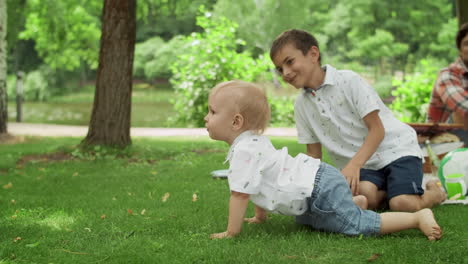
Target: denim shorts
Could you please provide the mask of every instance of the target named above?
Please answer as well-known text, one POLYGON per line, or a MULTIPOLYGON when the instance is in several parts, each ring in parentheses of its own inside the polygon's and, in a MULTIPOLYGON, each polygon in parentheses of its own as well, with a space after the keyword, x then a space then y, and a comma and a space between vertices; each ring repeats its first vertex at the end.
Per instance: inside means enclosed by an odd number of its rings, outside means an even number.
POLYGON ((396 196, 405 194, 418 195, 424 194, 424 191, 421 185, 423 177, 422 161, 420 158, 412 156, 405 156, 396 160, 379 170, 361 169, 360 172, 360 181, 369 181, 376 185, 379 190, 384 190, 387 194, 387 199, 389 200, 396 196))
POLYGON ((300 224, 308 225, 315 229, 325 231, 345 234, 348 235, 358 235, 362 234, 367 236, 378 235, 380 231, 381 220, 380 215, 373 211, 360 209, 352 200, 352 194, 344 176, 335 168, 327 164, 322 162, 316 176, 314 186, 311 197, 308 200, 308 210, 303 214, 296 217, 296 222, 300 224))

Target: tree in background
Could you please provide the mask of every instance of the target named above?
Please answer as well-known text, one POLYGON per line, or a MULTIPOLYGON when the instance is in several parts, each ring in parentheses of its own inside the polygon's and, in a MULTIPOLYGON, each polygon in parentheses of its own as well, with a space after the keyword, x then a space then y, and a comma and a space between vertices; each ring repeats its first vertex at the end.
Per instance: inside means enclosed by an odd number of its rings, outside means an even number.
POLYGON ((457 11, 458 25, 462 25, 464 23, 468 22, 468 2, 464 0, 456 0, 457 11))
POLYGON ((88 133, 86 137, 83 141, 84 145, 104 145, 124 147, 131 144, 130 133, 131 98, 132 88, 132 80, 133 62, 136 33, 136 0, 105 0, 104 3, 102 19, 102 31, 95 94, 93 109, 88 133))
POLYGON ((236 34, 237 25, 224 17, 212 18, 212 14, 208 12, 204 13, 203 8, 201 12, 205 14, 197 17, 197 24, 204 29, 204 32, 198 33, 192 33, 192 35, 186 38, 188 44, 186 48, 180 51, 180 55, 171 68, 173 72, 173 76, 171 82, 176 92, 176 96, 174 102, 174 106, 177 111, 177 121, 183 124, 201 127, 205 125, 203 118, 206 114, 207 108, 207 101, 209 92, 214 86, 220 82, 236 79, 248 81, 253 81, 268 68, 267 60, 257 60, 253 59, 250 52, 246 51, 238 52, 245 43, 243 40, 237 39, 236 34))
POLYGON ((190 33, 200 31, 195 22, 199 7, 202 5, 209 9, 218 1, 216 0, 138 0, 138 7, 137 34, 137 42, 141 42, 153 37, 158 36, 167 41, 177 35, 189 35, 190 33))
POLYGON ((59 0, 33 0, 27 2, 25 11, 27 15, 25 21, 24 30, 19 35, 21 39, 29 39, 34 40, 36 50, 42 59, 52 68, 57 69, 73 70, 81 66, 82 63, 86 63, 92 68, 96 68, 98 55, 100 31, 99 13, 102 7, 101 1, 89 0, 82 1, 74 0, 63 1, 59 0))
MULTIPOLYGON (((330 20, 323 30, 328 33, 327 54, 342 54, 344 61, 353 60, 368 65, 380 65, 383 58, 390 70, 397 68, 404 69, 408 63, 413 64, 421 59, 432 55, 431 44, 435 43, 445 45, 445 43, 438 43, 436 37, 444 26, 451 23, 454 18, 452 0, 430 1, 420 0, 408 1, 404 0, 386 1, 362 0, 339 0, 331 12, 330 20), (365 54, 370 45, 361 45, 371 43, 373 38, 389 39, 393 42, 386 45, 375 45, 375 53, 379 53, 388 58, 380 57, 355 56, 349 51, 355 51, 360 55, 365 54), (388 45, 396 45, 399 47, 390 49, 388 45), (401 52, 406 48, 408 52, 401 52)), ((446 56, 438 59, 452 60, 446 56)))
POLYGON ((7 0, 8 34, 7 33, 8 53, 7 61, 8 65, 8 73, 16 75, 18 71, 28 72, 35 69, 40 64, 44 62, 39 58, 34 46, 34 41, 29 39, 21 39, 19 36, 21 32, 25 30, 25 23, 27 12, 25 13, 27 1, 25 0, 7 0))
POLYGON ((318 0, 314 1, 306 0, 297 0, 293 1, 287 0, 248 0, 240 1, 218 0, 214 7, 214 11, 215 16, 223 16, 235 22, 239 25, 238 30, 239 37, 245 40, 247 44, 246 48, 251 50, 254 48, 260 50, 260 54, 268 52, 273 38, 285 30, 292 28, 300 28, 319 35, 319 40, 324 37, 320 29, 328 19, 328 11, 330 7, 330 1, 326 0, 318 0))
POLYGON ((7 133, 7 117, 8 119, 7 110, 7 96, 6 92, 7 74, 7 67, 6 63, 7 55, 6 35, 7 31, 7 5, 6 0, 0 0, 0 134, 7 133))

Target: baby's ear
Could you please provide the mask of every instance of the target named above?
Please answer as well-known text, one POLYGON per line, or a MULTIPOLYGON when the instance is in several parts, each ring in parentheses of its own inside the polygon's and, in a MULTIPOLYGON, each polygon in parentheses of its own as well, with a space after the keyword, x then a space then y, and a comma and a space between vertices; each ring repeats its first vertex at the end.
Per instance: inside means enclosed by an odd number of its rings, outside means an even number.
POLYGON ((239 113, 235 115, 233 119, 232 126, 233 124, 233 128, 234 130, 238 130, 242 128, 243 128, 244 124, 244 117, 240 114, 239 113))

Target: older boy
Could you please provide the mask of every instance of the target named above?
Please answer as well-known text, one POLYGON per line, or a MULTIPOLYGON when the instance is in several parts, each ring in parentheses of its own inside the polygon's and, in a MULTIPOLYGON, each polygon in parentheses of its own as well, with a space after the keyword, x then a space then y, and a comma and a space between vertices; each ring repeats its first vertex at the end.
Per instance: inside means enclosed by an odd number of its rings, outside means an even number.
POLYGON ((277 70, 284 80, 298 89, 304 88, 295 101, 295 116, 299 143, 307 144, 307 154, 315 158, 322 159, 321 147, 325 147, 335 163, 347 180, 354 195, 361 194, 367 197, 371 209, 378 208, 387 197, 390 209, 398 211, 417 211, 423 208, 429 208, 445 200, 445 194, 434 181, 428 183, 425 192, 422 187, 422 155, 413 129, 395 118, 369 84, 353 71, 337 70, 329 65, 321 66, 320 51, 316 39, 308 32, 293 29, 284 32, 275 39, 270 52, 270 56, 277 70))

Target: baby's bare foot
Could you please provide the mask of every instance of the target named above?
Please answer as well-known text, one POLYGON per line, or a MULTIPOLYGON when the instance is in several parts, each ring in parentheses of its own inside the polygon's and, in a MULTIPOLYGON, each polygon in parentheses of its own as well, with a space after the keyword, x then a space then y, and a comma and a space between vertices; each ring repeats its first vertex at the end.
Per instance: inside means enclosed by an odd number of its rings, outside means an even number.
POLYGON ((356 195, 358 196, 353 196, 353 202, 359 207, 364 210, 367 210, 368 206, 368 202, 367 198, 363 195, 356 195))
POLYGON ((419 228, 427 237, 431 241, 440 239, 442 236, 442 231, 440 227, 437 223, 431 210, 426 208, 421 210, 415 213, 418 215, 418 222, 419 228))
POLYGON ((430 191, 435 193, 436 195, 436 202, 439 203, 440 203, 446 200, 447 199, 447 195, 446 193, 441 186, 439 180, 432 180, 427 182, 426 187, 427 191, 430 191))

